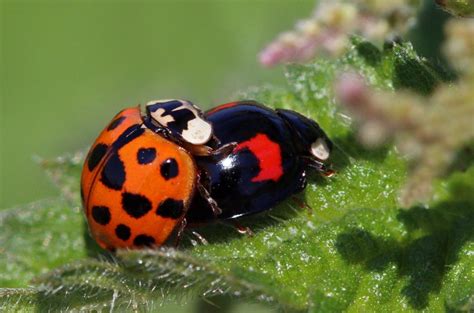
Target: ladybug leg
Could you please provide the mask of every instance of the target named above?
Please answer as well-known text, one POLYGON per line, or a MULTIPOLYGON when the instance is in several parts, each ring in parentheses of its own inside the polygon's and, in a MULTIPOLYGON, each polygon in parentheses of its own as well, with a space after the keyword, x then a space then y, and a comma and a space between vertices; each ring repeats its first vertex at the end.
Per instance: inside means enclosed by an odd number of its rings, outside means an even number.
POLYGON ((208 190, 202 184, 198 179, 197 187, 200 194, 207 203, 208 203, 212 210, 215 217, 216 217, 222 213, 222 209, 218 206, 217 202, 212 198, 208 190))
POLYGON ((305 209, 307 210, 309 215, 311 215, 313 214, 313 210, 311 206, 309 206, 307 202, 303 199, 300 198, 296 196, 293 196, 292 199, 301 209, 305 209))
POLYGON ((237 146, 238 144, 235 142, 232 142, 225 144, 218 148, 211 151, 211 155, 214 156, 223 155, 221 156, 226 156, 233 152, 233 151, 237 146))
POLYGON ((328 165, 321 162, 313 158, 309 157, 307 158, 305 158, 307 162, 307 166, 317 171, 322 175, 326 177, 330 177, 334 175, 336 172, 332 169, 328 165))
POLYGON ((231 222, 239 234, 246 235, 250 237, 254 236, 254 233, 249 227, 241 225, 240 223, 234 220, 234 221, 231 222))
POLYGON ((191 152, 191 154, 195 155, 196 156, 210 156, 215 157, 217 156, 224 157, 228 155, 237 147, 237 143, 236 142, 232 142, 224 145, 216 149, 213 149, 212 147, 205 145, 191 145, 184 143, 182 144, 184 148, 191 152))
MULTIPOLYGON (((202 235, 195 231, 191 231, 191 232, 198 240, 202 245, 208 245, 208 242, 202 235)), ((193 247, 194 246, 198 245, 197 244, 196 242, 192 240, 193 247)))
MULTIPOLYGON (((184 230, 186 229, 187 225, 187 219, 183 218, 178 228, 174 244, 174 246, 176 249, 179 245, 181 241, 184 234, 184 230)), ((201 235, 197 232, 193 230, 191 232, 198 240, 201 244, 206 245, 208 244, 208 241, 201 235)), ((193 246, 197 245, 196 241, 195 241, 191 239, 193 246)))
POLYGON ((220 145, 221 143, 222 142, 218 139, 217 135, 216 137, 214 133, 212 136, 212 138, 217 145, 220 145))
POLYGON ((177 232, 174 244, 175 248, 178 247, 181 241, 182 237, 184 233, 184 231, 187 225, 187 220, 188 219, 184 218, 182 219, 177 232))

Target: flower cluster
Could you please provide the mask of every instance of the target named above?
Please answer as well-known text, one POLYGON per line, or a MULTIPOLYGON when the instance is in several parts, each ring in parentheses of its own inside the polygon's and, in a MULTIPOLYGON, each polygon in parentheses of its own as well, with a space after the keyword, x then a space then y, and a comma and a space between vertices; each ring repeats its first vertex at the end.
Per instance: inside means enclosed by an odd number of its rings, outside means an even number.
POLYGON ((349 44, 349 34, 359 34, 366 38, 377 41, 383 40, 387 37, 405 33, 414 22, 414 17, 419 1, 401 0, 386 1, 378 0, 362 0, 356 1, 332 0, 321 0, 311 18, 297 22, 295 30, 283 33, 273 42, 268 45, 259 55, 260 63, 265 66, 270 66, 286 62, 303 62, 311 59, 317 54, 340 55, 349 44))
POLYGON ((440 86, 428 97, 423 97, 407 91, 399 91, 395 94, 390 92, 376 91, 369 88, 358 74, 348 73, 342 75, 336 86, 336 93, 339 99, 355 116, 360 126, 359 135, 361 142, 369 146, 379 145, 389 139, 393 139, 398 149, 410 159, 412 167, 408 180, 401 194, 401 203, 405 206, 409 206, 419 201, 425 200, 429 197, 434 179, 445 172, 454 159, 457 152, 474 138, 474 20, 458 21, 448 22, 446 29, 448 39, 444 46, 446 55, 450 58, 463 75, 461 79, 453 86, 445 85, 440 86))
POLYGON ((445 54, 449 57, 451 62, 460 73, 464 74, 466 79, 473 79, 474 73, 474 20, 470 19, 471 20, 466 19, 465 22, 453 22, 449 23, 446 29, 447 35, 449 39, 444 47, 445 54))

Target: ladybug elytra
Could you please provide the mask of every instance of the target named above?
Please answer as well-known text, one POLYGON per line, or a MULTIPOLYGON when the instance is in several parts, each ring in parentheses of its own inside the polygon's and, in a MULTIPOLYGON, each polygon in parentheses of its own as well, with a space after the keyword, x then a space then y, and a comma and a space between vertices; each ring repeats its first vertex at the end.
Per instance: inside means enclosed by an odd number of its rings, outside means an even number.
POLYGON ((92 146, 84 163, 81 180, 81 195, 91 234, 101 247, 112 250, 118 248, 162 245, 175 233, 178 241, 186 226, 219 220, 230 220, 269 209, 285 199, 304 189, 306 185, 306 171, 311 168, 328 177, 332 172, 326 164, 333 144, 316 122, 294 111, 278 109, 274 111, 254 101, 242 101, 225 104, 204 113, 189 101, 179 100, 150 101, 145 107, 145 114, 141 113, 139 107, 125 109, 115 116, 111 123, 103 130, 92 146))

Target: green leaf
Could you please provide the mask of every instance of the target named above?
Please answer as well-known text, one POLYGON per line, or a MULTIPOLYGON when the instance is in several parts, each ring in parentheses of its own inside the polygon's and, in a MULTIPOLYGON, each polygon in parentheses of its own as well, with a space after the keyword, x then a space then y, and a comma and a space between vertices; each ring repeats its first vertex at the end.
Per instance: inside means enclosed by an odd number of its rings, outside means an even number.
POLYGON ((474 1, 472 0, 436 0, 436 3, 444 9, 454 15, 462 17, 473 17, 474 15, 474 1))
POLYGON ((78 153, 63 156, 50 160, 39 158, 36 161, 45 171, 48 176, 59 189, 65 198, 74 203, 79 203, 80 199, 80 181, 79 179, 81 172, 84 157, 84 153, 80 152, 76 152, 78 153))
MULTIPOLYGON (((89 251, 80 231, 66 241, 78 240, 78 246, 66 246, 61 254, 78 259, 34 279, 34 288, 0 290, 0 308, 24 310, 155 310, 165 301, 185 301, 190 295, 210 299, 222 295, 261 301, 289 311, 329 312, 340 311, 356 312, 373 311, 386 312, 472 310, 474 287, 474 231, 474 167, 439 182, 436 203, 403 211, 397 207, 397 193, 406 176, 406 164, 390 146, 368 151, 356 143, 350 125, 350 120, 336 108, 332 88, 333 80, 339 73, 350 69, 359 71, 372 85, 385 89, 408 87, 423 93, 429 92, 441 80, 435 71, 416 56, 409 45, 399 45, 383 51, 355 37, 353 46, 347 55, 336 61, 319 60, 312 64, 290 66, 286 73, 290 89, 260 88, 239 94, 239 98, 252 98, 272 106, 294 109, 316 119, 334 141, 336 147, 332 158, 337 175, 331 178, 312 177, 305 192, 268 212, 240 220, 241 224, 251 227, 255 234, 251 237, 240 235, 227 224, 212 224, 197 229, 208 241, 209 245, 197 244, 191 232, 187 232, 179 251, 172 248, 136 251, 120 251, 113 257, 83 258, 89 251)), ((25 230, 22 251, 38 247, 37 238, 26 234, 41 234, 47 230, 73 235, 72 225, 81 229, 81 214, 76 210, 68 210, 76 222, 67 224, 52 218, 44 225, 40 222, 47 218, 38 215, 38 221, 25 230)), ((81 162, 64 159, 60 162, 47 163, 66 195, 72 194, 72 203, 78 203, 74 181, 78 182, 81 162)), ((55 264, 48 256, 35 253, 21 254, 21 258, 43 262, 48 269, 55 264)), ((23 278, 10 286, 27 286, 28 270, 32 275, 42 272, 28 266, 22 267, 23 278)), ((3 225, 18 223, 19 217, 11 213, 11 220, 3 225)), ((48 212, 47 208, 24 208, 31 216, 36 209, 48 212)), ((5 238, 6 251, 18 251, 5 238)))
POLYGON ((87 255, 83 239, 84 232, 82 215, 78 206, 72 207, 65 200, 50 200, 37 202, 24 207, 11 209, 0 212, 0 287, 15 287, 26 286, 33 277, 65 263, 82 258, 87 255))

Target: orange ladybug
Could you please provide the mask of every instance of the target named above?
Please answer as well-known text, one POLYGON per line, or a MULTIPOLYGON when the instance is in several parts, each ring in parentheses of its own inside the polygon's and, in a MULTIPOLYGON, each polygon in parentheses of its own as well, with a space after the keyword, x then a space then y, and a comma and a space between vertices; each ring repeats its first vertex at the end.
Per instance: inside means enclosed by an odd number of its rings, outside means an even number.
POLYGON ((204 119, 201 111, 190 102, 181 100, 161 100, 149 102, 146 106, 146 113, 142 115, 139 107, 125 109, 116 115, 111 122, 100 134, 92 146, 85 160, 81 178, 81 193, 83 205, 91 234, 102 248, 113 250, 117 248, 134 248, 146 246, 159 246, 165 243, 176 228, 178 240, 186 224, 185 216, 196 188, 212 207, 218 210, 208 191, 200 184, 195 162, 191 154, 200 155, 218 154, 233 149, 233 144, 225 146, 215 151, 204 145, 212 137, 212 125, 204 119))

